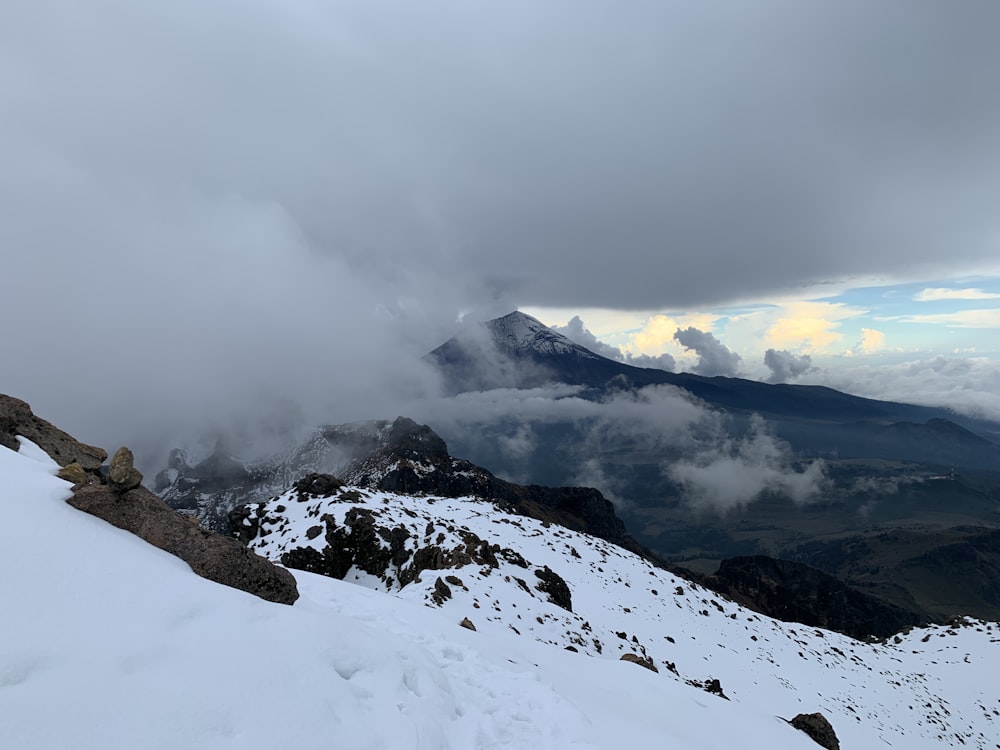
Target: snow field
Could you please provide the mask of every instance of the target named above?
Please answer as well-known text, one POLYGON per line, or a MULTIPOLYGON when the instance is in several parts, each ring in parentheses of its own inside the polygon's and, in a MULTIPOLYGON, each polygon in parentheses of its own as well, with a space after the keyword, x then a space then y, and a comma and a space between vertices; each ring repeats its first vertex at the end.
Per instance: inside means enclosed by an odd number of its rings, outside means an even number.
POLYGON ((0 449, 0 551, 5 569, 0 597, 0 747, 21 750, 111 750, 117 748, 304 748, 373 749, 616 748, 635 741, 679 748, 810 748, 812 741, 780 721, 628 664, 586 658, 503 633, 474 633, 458 627, 450 610, 440 610, 345 583, 300 573, 303 597, 292 607, 269 603, 194 576, 184 563, 128 534, 63 503, 70 486, 53 476, 54 464, 27 442, 20 453, 0 449))

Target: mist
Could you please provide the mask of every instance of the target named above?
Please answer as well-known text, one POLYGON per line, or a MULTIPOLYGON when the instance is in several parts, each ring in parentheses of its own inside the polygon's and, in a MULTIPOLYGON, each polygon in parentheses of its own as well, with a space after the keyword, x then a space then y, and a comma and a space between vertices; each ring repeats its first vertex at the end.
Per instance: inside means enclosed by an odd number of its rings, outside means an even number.
POLYGON ((745 507, 765 493, 779 494, 801 504, 818 499, 828 484, 823 461, 811 460, 803 466, 798 466, 788 445, 768 432, 763 419, 755 415, 746 435, 738 438, 724 437, 708 449, 699 450, 694 456, 665 466, 664 472, 685 489, 687 504, 696 509, 724 512, 745 507))
POLYGON ((784 0, 744 4, 566 2, 319 4, 300 1, 131 3, 124 0, 11 0, 0 14, 0 230, 3 338, 0 387, 83 440, 107 446, 169 443, 178 433, 284 434, 300 425, 394 416, 432 402, 439 385, 419 357, 458 331, 460 319, 484 320, 522 306, 672 309, 736 302, 860 276, 948 276, 996 267, 995 197, 1000 189, 1000 105, 993 72, 1000 67, 1000 7, 993 3, 871 3, 854 0, 815 8, 784 0))
POLYGON ((662 478, 683 488, 683 502, 695 512, 723 513, 749 505, 764 493, 779 493, 801 504, 818 499, 828 484, 822 460, 799 461, 786 443, 770 433, 762 418, 754 416, 746 426, 735 425, 725 414, 712 409, 680 388, 662 385, 608 394, 597 400, 585 396, 579 387, 561 385, 527 390, 503 389, 464 393, 454 398, 412 404, 416 420, 427 422, 446 439, 453 454, 475 459, 487 458, 486 466, 507 480, 539 483, 539 474, 557 463, 559 473, 547 475, 571 484, 596 487, 622 511, 632 509, 634 501, 621 475, 621 467, 635 461, 656 466, 662 478))

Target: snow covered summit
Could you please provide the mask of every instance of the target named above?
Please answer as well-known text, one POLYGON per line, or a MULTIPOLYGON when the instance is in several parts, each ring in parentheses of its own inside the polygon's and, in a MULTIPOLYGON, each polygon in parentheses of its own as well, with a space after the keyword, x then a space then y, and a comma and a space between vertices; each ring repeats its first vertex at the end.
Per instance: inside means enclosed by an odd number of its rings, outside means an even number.
POLYGON ((587 359, 597 359, 599 355, 574 342, 567 337, 549 328, 535 318, 519 311, 515 311, 504 316, 488 321, 482 325, 490 332, 494 341, 501 347, 511 353, 524 353, 529 352, 541 355, 570 355, 587 359))

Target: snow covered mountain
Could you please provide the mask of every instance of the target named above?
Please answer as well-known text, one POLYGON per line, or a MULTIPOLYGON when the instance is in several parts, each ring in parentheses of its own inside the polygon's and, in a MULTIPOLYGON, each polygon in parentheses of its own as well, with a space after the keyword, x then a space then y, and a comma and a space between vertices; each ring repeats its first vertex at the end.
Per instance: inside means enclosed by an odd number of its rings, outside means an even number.
POLYGON ((483 323, 491 338, 509 353, 520 353, 531 352, 537 354, 570 356, 596 360, 600 356, 577 344, 567 337, 549 328, 535 318, 519 311, 515 311, 507 315, 483 323))
POLYGON ((245 509, 241 524, 244 537, 257 552, 292 567, 338 578, 407 602, 424 603, 487 638, 535 641, 580 660, 627 660, 647 667, 661 683, 683 685, 716 693, 701 699, 708 705, 730 701, 764 716, 821 712, 832 722, 844 748, 963 746, 993 749, 1000 732, 1000 699, 991 685, 992 670, 1000 666, 1000 625, 970 620, 955 621, 951 625, 912 630, 881 643, 863 643, 829 631, 779 622, 746 610, 605 541, 532 519, 507 513, 501 506, 476 499, 405 495, 332 484, 328 478, 314 477, 289 492, 245 509))
POLYGON ((468 631, 441 612, 361 587, 297 571, 302 597, 292 606, 271 603, 193 575, 184 563, 127 533, 66 504, 72 486, 53 475, 59 467, 34 444, 23 440, 19 454, 0 446, 0 560, 8 574, 3 577, 0 626, 0 747, 21 750, 104 750, 116 748, 227 750, 269 750, 276 747, 407 750, 597 749, 619 747, 622 740, 700 750, 725 747, 809 749, 813 741, 770 713, 762 715, 738 703, 723 701, 630 665, 587 659, 518 638, 468 631), (42 539, 47 553, 37 554, 42 539))
POLYGON ((156 476, 155 488, 170 506, 196 518, 202 526, 228 535, 231 530, 228 514, 240 505, 267 499, 311 473, 334 473, 346 481, 359 486, 413 493, 430 492, 451 497, 472 495, 502 502, 506 507, 531 516, 587 532, 635 551, 648 553, 626 531, 614 508, 597 490, 577 487, 526 487, 499 479, 487 470, 468 461, 450 455, 445 441, 428 427, 401 416, 393 421, 381 420, 326 426, 315 431, 302 443, 265 460, 249 465, 218 451, 192 467, 181 451, 173 451, 169 467, 156 476))
POLYGON ((59 467, 35 445, 21 438, 19 453, 0 447, 0 557, 5 567, 0 633, 0 747, 7 748, 275 748, 528 748, 611 748, 639 744, 703 750, 722 748, 815 748, 814 741, 782 720, 821 711, 833 724, 843 748, 996 747, 1000 707, 992 678, 1000 664, 1000 630, 996 624, 968 620, 909 632, 882 644, 865 644, 828 631, 781 623, 742 609, 605 541, 508 512, 491 501, 367 490, 312 476, 272 500, 248 508, 240 525, 259 552, 343 577, 343 581, 295 570, 300 596, 293 606, 271 603, 193 575, 182 561, 64 502, 74 489, 53 475, 59 467))
POLYGON ((445 342, 426 356, 442 374, 447 389, 454 394, 503 388, 528 389, 559 383, 583 387, 581 396, 598 400, 609 392, 665 385, 682 389, 711 407, 733 415, 760 414, 783 439, 811 455, 836 453, 843 457, 914 461, 992 470, 1000 463, 1000 424, 961 416, 945 409, 867 399, 820 386, 767 383, 735 377, 712 377, 638 367, 601 356, 555 332, 531 316, 516 311, 469 330, 445 342))

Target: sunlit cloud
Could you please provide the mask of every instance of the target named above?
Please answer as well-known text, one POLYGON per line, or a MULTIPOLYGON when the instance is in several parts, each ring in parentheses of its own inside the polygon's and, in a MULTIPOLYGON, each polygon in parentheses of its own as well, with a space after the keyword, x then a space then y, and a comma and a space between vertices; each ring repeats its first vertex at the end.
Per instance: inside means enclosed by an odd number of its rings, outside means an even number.
POLYGON ((903 316, 899 320, 906 323, 927 324, 936 324, 955 328, 978 329, 1000 329, 1000 308, 990 308, 992 309, 965 310, 948 313, 934 314, 922 314, 903 316))
POLYGON ((765 334, 765 342, 768 347, 778 349, 804 350, 810 352, 821 352, 843 340, 843 334, 837 330, 843 320, 863 315, 865 311, 838 303, 802 301, 790 303, 782 306, 781 315, 765 334))
POLYGON ((979 300, 1000 299, 1000 294, 996 293, 987 292, 979 288, 953 289, 937 287, 932 288, 926 288, 914 295, 913 300, 920 302, 951 300, 979 300))
POLYGON ((716 314, 704 313, 690 313, 675 317, 666 315, 654 315, 649 318, 641 330, 630 335, 627 342, 622 346, 624 350, 634 354, 656 355, 668 351, 680 351, 674 336, 678 330, 692 327, 704 331, 709 331, 720 316, 716 314))
POLYGON ((886 336, 884 332, 876 329, 866 328, 861 328, 862 338, 856 348, 860 353, 867 354, 871 354, 885 349, 885 342, 886 336))

